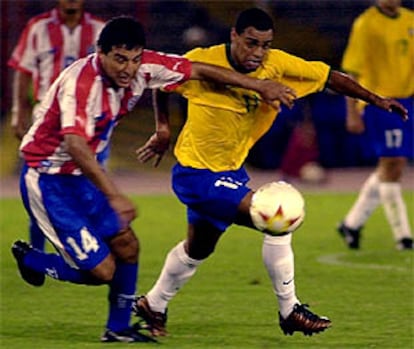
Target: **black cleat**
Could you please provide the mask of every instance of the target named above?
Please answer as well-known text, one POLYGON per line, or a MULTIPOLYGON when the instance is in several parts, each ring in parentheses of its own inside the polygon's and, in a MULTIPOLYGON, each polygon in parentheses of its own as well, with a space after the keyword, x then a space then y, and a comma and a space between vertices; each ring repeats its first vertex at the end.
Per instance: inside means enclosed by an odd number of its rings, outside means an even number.
POLYGON ((126 343, 139 342, 150 342, 159 343, 153 338, 145 335, 139 332, 133 328, 128 328, 128 329, 121 331, 116 332, 108 329, 107 328, 101 337, 101 342, 109 343, 110 342, 122 342, 126 343))
POLYGON ((153 336, 166 336, 167 334, 166 328, 167 316, 167 310, 165 313, 157 312, 152 311, 147 300, 145 296, 139 296, 133 304, 133 311, 135 315, 142 318, 146 324, 145 328, 149 330, 153 336))
POLYGON ((326 317, 321 317, 313 313, 307 309, 308 305, 304 304, 295 304, 294 309, 286 319, 283 319, 279 312, 280 327, 283 331, 285 335, 292 335, 296 331, 301 332, 305 335, 311 336, 314 333, 322 332, 323 331, 331 326, 331 321, 326 317))
POLYGON ((398 241, 396 246, 397 250, 413 250, 413 239, 411 238, 402 238, 402 239, 398 241))
POLYGON ((352 229, 345 226, 344 222, 342 222, 338 225, 337 230, 339 233, 344 239, 347 245, 350 249, 359 249, 360 241, 360 235, 361 228, 357 229, 352 229))
POLYGON ((18 267, 21 277, 28 283, 33 286, 39 287, 43 285, 45 281, 45 274, 36 271, 28 267, 24 263, 24 259, 27 254, 33 250, 32 246, 24 241, 18 240, 12 246, 11 250, 13 255, 17 262, 18 267))

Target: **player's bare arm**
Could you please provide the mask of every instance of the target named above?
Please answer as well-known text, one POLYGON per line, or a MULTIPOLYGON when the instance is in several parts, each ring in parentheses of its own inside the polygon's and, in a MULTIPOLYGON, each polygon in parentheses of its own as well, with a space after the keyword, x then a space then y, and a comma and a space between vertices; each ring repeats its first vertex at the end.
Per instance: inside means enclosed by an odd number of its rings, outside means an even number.
POLYGON ((124 227, 127 227, 132 220, 136 217, 136 211, 134 206, 130 200, 127 197, 120 193, 118 189, 96 160, 85 139, 80 136, 72 134, 67 134, 65 137, 65 142, 67 147, 67 151, 79 167, 84 175, 90 179, 108 198, 110 204, 119 216, 124 227))
POLYGON ((227 84, 253 90, 261 94, 264 101, 272 105, 276 101, 278 101, 290 108, 292 107, 296 96, 295 91, 289 87, 277 82, 270 80, 261 80, 252 78, 244 74, 239 73, 235 71, 214 65, 198 62, 193 62, 191 77, 191 79, 200 80, 208 80, 224 84, 227 84))
POLYGON ((31 123, 31 115, 32 107, 29 100, 28 95, 28 91, 32 82, 31 75, 18 70, 14 73, 13 88, 13 104, 11 125, 15 136, 21 140, 28 129, 28 128, 31 123))
POLYGON ((350 97, 346 97, 346 129, 351 133, 358 134, 362 134, 365 130, 365 124, 363 120, 362 113, 362 111, 358 108, 357 103, 358 105, 357 99, 350 97))
POLYGON ((408 112, 399 102, 394 99, 390 98, 384 98, 377 95, 373 93, 366 89, 356 82, 353 78, 346 74, 342 73, 338 71, 331 71, 327 86, 328 87, 337 92, 346 95, 350 97, 358 98, 385 110, 399 114, 403 120, 408 120, 408 112))
MULTIPOLYGON (((346 130, 351 133, 358 134, 362 134, 365 130, 365 123, 362 116, 363 110, 358 107, 358 99, 350 97, 346 97, 346 130)), ((354 73, 347 72, 348 75, 353 79, 358 82, 358 76, 354 73)))
POLYGON ((153 106, 156 130, 142 147, 138 148, 136 151, 138 161, 145 163, 155 157, 154 167, 158 166, 165 152, 169 149, 171 133, 169 124, 168 101, 168 96, 169 94, 156 89, 154 89, 152 94, 153 100, 153 106))

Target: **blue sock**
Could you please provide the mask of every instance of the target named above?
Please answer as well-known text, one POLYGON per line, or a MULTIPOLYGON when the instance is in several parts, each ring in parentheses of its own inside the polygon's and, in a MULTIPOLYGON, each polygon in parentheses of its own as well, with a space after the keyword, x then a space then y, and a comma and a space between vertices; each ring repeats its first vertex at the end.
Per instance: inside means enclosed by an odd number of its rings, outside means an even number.
POLYGON ((94 285, 98 284, 96 279, 92 278, 88 272, 83 271, 70 267, 59 254, 47 253, 34 249, 26 255, 23 263, 30 268, 38 272, 43 273, 55 279, 62 281, 66 281, 78 284, 94 285))
POLYGON ((31 245, 35 248, 39 250, 44 251, 45 249, 45 245, 46 239, 43 233, 39 227, 35 224, 32 221, 30 224, 29 237, 31 245))
POLYGON ((136 291, 136 286, 138 270, 138 263, 133 264, 127 263, 117 260, 116 264, 116 268, 113 279, 110 285, 109 298, 109 315, 107 323, 107 328, 113 331, 121 331, 126 329, 129 327, 132 303, 134 299, 136 291))

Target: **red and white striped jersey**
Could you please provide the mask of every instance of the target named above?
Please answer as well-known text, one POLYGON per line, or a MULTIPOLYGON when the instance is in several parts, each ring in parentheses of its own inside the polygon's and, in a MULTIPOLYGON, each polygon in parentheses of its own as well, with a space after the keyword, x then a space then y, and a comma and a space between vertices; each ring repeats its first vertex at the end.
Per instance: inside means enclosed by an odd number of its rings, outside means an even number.
POLYGON ((59 173, 78 175, 82 173, 65 150, 64 134, 76 134, 84 137, 99 162, 103 164, 113 129, 121 118, 134 107, 146 88, 163 88, 167 90, 175 88, 180 84, 188 80, 191 75, 191 62, 185 58, 174 55, 170 55, 148 50, 144 50, 141 63, 136 76, 129 88, 123 88, 115 89, 110 86, 101 68, 99 57, 96 53, 84 58, 80 59, 63 71, 48 91, 37 109, 34 116, 35 122, 23 139, 20 149, 28 166, 36 168, 41 172, 53 174, 59 173))
POLYGON ((36 101, 40 101, 43 97, 50 86, 62 70, 78 59, 86 56, 95 51, 95 45, 100 32, 104 25, 103 21, 86 12, 84 13, 80 23, 73 29, 68 28, 62 21, 59 16, 57 8, 34 17, 28 22, 20 37, 17 45, 14 49, 12 55, 8 61, 8 65, 13 68, 31 74, 34 82, 34 97, 36 101))

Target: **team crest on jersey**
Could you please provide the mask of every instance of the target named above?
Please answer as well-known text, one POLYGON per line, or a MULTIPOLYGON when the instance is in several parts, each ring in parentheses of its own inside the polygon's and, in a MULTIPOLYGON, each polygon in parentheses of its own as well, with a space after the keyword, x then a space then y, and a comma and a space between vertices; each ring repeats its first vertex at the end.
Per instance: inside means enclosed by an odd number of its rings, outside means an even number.
POLYGON ((408 28, 408 33, 410 37, 414 36, 414 28, 413 27, 409 27, 411 28, 408 28))
POLYGON ((134 107, 140 98, 142 96, 138 95, 136 95, 132 97, 128 100, 127 107, 128 111, 131 111, 134 107))
POLYGON ((40 162, 40 166, 37 169, 38 172, 41 173, 47 173, 49 168, 52 166, 52 162, 49 160, 43 160, 40 162))
POLYGON ((52 165, 51 161, 47 160, 43 160, 42 162, 41 160, 41 166, 44 167, 50 167, 52 165))

